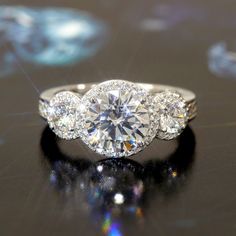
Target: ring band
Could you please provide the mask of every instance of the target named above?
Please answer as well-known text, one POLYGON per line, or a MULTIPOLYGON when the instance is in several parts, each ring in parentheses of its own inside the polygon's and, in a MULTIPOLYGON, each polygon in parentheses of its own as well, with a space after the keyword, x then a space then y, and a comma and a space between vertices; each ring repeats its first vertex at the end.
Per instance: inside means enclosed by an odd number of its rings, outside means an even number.
POLYGON ((154 84, 136 83, 120 80, 110 80, 99 84, 79 84, 62 86, 49 89, 45 91, 40 95, 39 104, 39 112, 41 116, 47 120, 51 129, 60 137, 66 139, 72 139, 81 138, 91 149, 100 154, 110 157, 119 157, 132 155, 144 149, 144 147, 151 143, 154 137, 166 140, 170 140, 180 135, 189 122, 196 117, 197 111, 196 96, 192 91, 185 89, 166 85, 154 84))

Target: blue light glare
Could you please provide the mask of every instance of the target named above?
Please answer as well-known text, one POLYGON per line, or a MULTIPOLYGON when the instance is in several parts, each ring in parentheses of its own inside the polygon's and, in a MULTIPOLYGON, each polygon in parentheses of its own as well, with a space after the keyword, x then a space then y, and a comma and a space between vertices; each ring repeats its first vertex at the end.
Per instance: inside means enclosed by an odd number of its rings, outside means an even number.
POLYGON ((107 28, 106 24, 90 15, 86 12, 76 10, 60 8, 32 8, 16 6, 2 6, 0 9, 0 43, 2 64, 7 64, 9 66, 0 66, 6 68, 11 67, 12 59, 8 57, 11 50, 14 54, 16 60, 18 58, 23 61, 39 65, 58 66, 78 63, 80 61, 86 58, 93 56, 104 43, 107 37, 107 28), (8 48, 8 52, 5 52, 4 47, 8 48))
POLYGON ((236 77, 236 53, 234 48, 234 51, 230 51, 226 42, 219 42, 210 47, 208 51, 208 67, 211 72, 217 76, 224 78, 230 78, 235 79, 236 77))
POLYGON ((119 225, 115 224, 112 224, 110 229, 110 233, 109 231, 108 236, 122 236, 122 235, 119 229, 119 225))
POLYGON ((110 236, 122 236, 122 234, 120 230, 121 227, 119 223, 115 222, 114 221, 112 218, 110 213, 106 213, 105 216, 104 221, 102 225, 102 231, 105 235, 110 236))

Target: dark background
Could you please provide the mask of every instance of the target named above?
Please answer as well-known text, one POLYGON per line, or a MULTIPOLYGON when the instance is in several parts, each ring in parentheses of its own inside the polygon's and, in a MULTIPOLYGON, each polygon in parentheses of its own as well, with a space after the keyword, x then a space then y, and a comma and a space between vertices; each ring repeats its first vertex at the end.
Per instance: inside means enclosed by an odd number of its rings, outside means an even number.
MULTIPOLYGON (((235 101, 236 77, 213 74, 209 71, 207 54, 210 47, 219 41, 236 42, 236 2, 232 0, 198 0, 162 1, 140 0, 119 1, 115 0, 77 1, 28 1, 11 1, 4 4, 47 7, 56 6, 87 11, 97 18, 107 23, 109 33, 104 44, 95 55, 71 66, 45 67, 18 61, 16 70, 9 75, 0 78, 0 236, 15 235, 102 235, 102 217, 79 190, 68 192, 55 188, 50 182, 50 166, 40 147, 41 135, 47 124, 38 116, 37 109, 39 95, 32 85, 33 83, 40 92, 49 87, 71 83, 102 81, 112 78, 121 78, 133 81, 170 84, 191 89, 197 94, 199 111, 197 119, 190 124, 196 140, 195 153, 191 158, 190 165, 172 185, 173 189, 165 193, 166 186, 154 185, 145 197, 145 203, 141 204, 142 216, 128 215, 114 215, 119 222, 119 234, 110 232, 108 236, 134 235, 236 235, 236 161, 235 157, 236 129, 236 110, 235 101), (155 9, 162 6, 162 9, 169 9, 162 17, 161 26, 157 24, 160 14, 155 14, 155 9), (142 26, 150 19, 155 23, 149 29, 142 26)), ((175 141, 165 143, 154 141, 150 147, 132 159, 141 163, 151 160, 162 160, 175 149, 175 141)), ((83 146, 74 142, 64 142, 61 146, 68 155, 75 155, 95 162, 100 159, 83 146)))

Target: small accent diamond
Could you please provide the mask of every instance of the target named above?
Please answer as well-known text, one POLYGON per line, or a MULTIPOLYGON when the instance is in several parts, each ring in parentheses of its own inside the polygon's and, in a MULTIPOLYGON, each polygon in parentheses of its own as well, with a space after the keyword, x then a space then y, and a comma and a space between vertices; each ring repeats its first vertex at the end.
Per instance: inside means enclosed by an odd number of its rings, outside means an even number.
POLYGON ((157 111, 159 122, 159 128, 157 133, 157 137, 161 139, 169 140, 174 138, 178 136, 183 130, 186 127, 188 119, 188 114, 185 100, 182 97, 179 93, 170 91, 164 91, 157 95, 156 94, 155 100, 157 104, 156 107, 157 107, 157 111))
POLYGON ((75 133, 76 127, 76 110, 80 103, 80 98, 75 94, 71 92, 64 91, 56 94, 50 101, 48 108, 47 117, 50 128, 61 138, 66 139, 73 139, 78 138, 78 135, 76 131, 75 133))

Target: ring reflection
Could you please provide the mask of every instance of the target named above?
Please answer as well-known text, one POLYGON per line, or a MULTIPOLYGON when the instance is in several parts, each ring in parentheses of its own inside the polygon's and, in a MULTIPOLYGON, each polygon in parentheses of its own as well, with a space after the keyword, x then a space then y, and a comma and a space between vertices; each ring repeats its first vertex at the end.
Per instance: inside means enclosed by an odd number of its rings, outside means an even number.
POLYGON ((58 191, 67 197, 73 199, 75 196, 83 199, 83 204, 86 204, 90 214, 95 223, 99 225, 104 233, 108 235, 122 235, 122 225, 127 217, 140 221, 144 219, 145 213, 153 200, 157 196, 168 200, 182 189, 186 182, 191 171, 194 159, 195 142, 195 138, 192 131, 188 126, 180 137, 178 145, 174 153, 169 156, 164 160, 156 158, 145 162, 141 164, 133 160, 125 158, 109 159, 105 159, 94 162, 81 158, 73 158, 61 152, 55 135, 47 126, 42 134, 41 141, 41 149, 45 160, 49 163, 50 169, 50 182, 55 188, 58 191))

